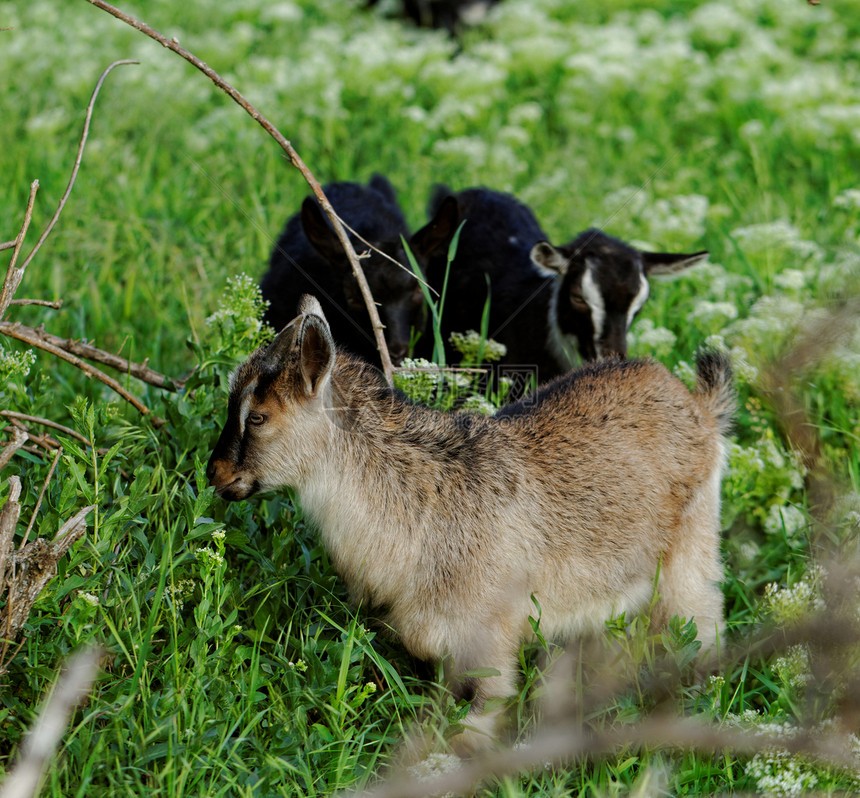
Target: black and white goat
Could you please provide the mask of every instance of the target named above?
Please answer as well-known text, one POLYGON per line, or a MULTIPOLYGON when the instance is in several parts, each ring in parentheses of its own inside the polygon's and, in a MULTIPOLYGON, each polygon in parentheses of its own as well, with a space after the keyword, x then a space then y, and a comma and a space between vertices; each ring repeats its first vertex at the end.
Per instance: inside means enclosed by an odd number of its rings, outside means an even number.
MULTIPOLYGON (((478 328, 489 292, 490 303, 488 336, 507 346, 505 363, 536 368, 540 383, 569 370, 575 364, 575 351, 585 361, 610 356, 627 356, 626 334, 649 295, 649 275, 677 273, 703 260, 709 253, 676 254, 641 251, 597 229, 588 229, 564 247, 551 245, 531 210, 511 195, 484 188, 472 188, 454 194, 445 186, 436 186, 431 197, 429 212, 452 228, 465 219, 450 274, 443 318, 444 334, 478 328)), ((438 289, 444 278, 444 259, 440 253, 427 268, 431 283, 438 289)))

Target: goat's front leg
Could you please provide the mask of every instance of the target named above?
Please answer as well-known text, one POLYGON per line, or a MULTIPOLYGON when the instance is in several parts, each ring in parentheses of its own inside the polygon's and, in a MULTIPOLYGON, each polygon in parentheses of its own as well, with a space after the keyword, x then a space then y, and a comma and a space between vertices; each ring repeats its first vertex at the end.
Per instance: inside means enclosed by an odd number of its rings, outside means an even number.
POLYGON ((518 672, 515 641, 506 645, 498 645, 495 649, 470 651, 459 657, 454 656, 446 660, 446 680, 455 698, 468 700, 472 703, 468 714, 462 722, 465 730, 452 739, 452 746, 458 755, 467 755, 488 748, 497 740, 502 729, 507 700, 514 694, 518 672))

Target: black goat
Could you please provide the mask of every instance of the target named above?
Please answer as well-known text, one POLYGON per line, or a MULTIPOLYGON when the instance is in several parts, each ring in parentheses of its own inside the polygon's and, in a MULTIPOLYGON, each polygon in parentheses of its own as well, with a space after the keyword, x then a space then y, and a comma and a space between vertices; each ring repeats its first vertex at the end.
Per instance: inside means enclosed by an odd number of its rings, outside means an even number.
MULTIPOLYGON (((272 252, 269 269, 260 282, 262 295, 270 304, 264 319, 278 331, 293 319, 301 295, 311 293, 318 297, 330 324, 333 337, 339 345, 371 362, 379 363, 378 355, 369 316, 362 296, 342 246, 314 197, 306 197, 299 212, 289 219, 272 252)), ((426 320, 426 307, 418 281, 409 269, 401 238, 409 238, 408 227, 388 179, 374 174, 366 186, 352 182, 334 182, 324 186, 324 192, 341 219, 361 237, 388 256, 373 251, 360 261, 373 296, 378 305, 392 362, 397 365, 408 352, 411 329, 423 331, 426 320)), ((433 228, 432 222, 414 237, 411 243, 420 256, 428 246, 432 251, 433 228)), ((369 248, 350 233, 350 238, 357 252, 361 253, 369 248)))
MULTIPOLYGON (((574 364, 574 350, 586 361, 614 355, 626 357, 626 333, 649 295, 648 275, 680 272, 705 258, 708 253, 678 254, 643 252, 596 229, 586 230, 565 246, 552 247, 531 210, 511 195, 484 188, 474 188, 454 193, 444 186, 436 186, 428 208, 438 223, 442 217, 451 231, 464 219, 455 258, 451 265, 446 301, 442 317, 445 339, 451 331, 478 330, 487 296, 491 297, 488 336, 507 346, 506 364, 536 368, 539 383, 568 371, 574 364)), ((429 281, 438 289, 444 278, 445 257, 441 252, 428 266, 429 281)))

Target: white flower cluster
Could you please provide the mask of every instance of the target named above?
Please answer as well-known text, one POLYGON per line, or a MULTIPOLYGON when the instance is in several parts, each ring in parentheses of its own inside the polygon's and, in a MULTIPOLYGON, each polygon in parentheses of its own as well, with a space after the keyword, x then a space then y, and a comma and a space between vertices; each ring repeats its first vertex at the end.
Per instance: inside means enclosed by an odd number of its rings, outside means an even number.
POLYGON ((464 410, 477 412, 482 414, 491 415, 497 410, 494 405, 483 397, 479 395, 473 395, 466 398, 461 406, 464 410))
POLYGON ((441 379, 441 371, 438 365, 428 360, 421 358, 405 358, 402 362, 395 376, 395 383, 399 380, 408 381, 426 380, 434 385, 438 384, 441 379))
POLYGON ((770 614, 778 624, 782 624, 802 620, 825 609, 825 603, 821 595, 820 583, 824 572, 818 567, 812 567, 807 575, 791 587, 780 588, 777 583, 769 583, 765 589, 765 603, 770 614))
POLYGON ((860 209, 860 188, 851 188, 843 191, 833 199, 833 206, 837 208, 852 210, 856 210, 860 209))
POLYGON ((798 229, 786 220, 777 220, 772 222, 752 225, 737 228, 731 232, 732 237, 736 240, 743 250, 749 254, 760 254, 786 252, 798 259, 810 259, 817 262, 823 260, 823 249, 815 242, 802 238, 798 229))
POLYGON ((678 337, 670 330, 661 326, 657 326, 651 319, 645 318, 639 321, 628 335, 631 339, 631 343, 635 346, 639 355, 646 356, 652 356, 658 359, 667 358, 673 350, 678 337))
POLYGON ((10 381, 14 378, 23 378, 29 375, 30 370, 32 366, 36 361, 36 353, 32 350, 14 351, 6 349, 0 344, 0 385, 10 381))
POLYGON ((477 364, 479 352, 481 362, 491 362, 499 360, 507 354, 506 346, 491 339, 484 339, 474 330, 469 330, 465 333, 451 332, 449 339, 452 345, 463 355, 463 359, 469 362, 477 364))
POLYGON ((705 222, 709 206, 709 198, 699 194, 690 194, 657 199, 646 205, 642 211, 641 218, 645 225, 650 239, 660 243, 668 238, 695 241, 705 234, 705 222))
POLYGON ((784 751, 769 751, 755 755, 745 768, 745 773, 755 780, 757 789, 764 795, 785 798, 801 795, 805 791, 811 790, 818 784, 818 777, 813 766, 798 758, 784 751))
POLYGON ((227 288, 225 297, 220 304, 218 310, 206 318, 207 325, 212 325, 229 320, 234 321, 239 320, 248 328, 258 331, 263 327, 259 317, 261 308, 264 304, 257 282, 247 274, 243 273, 227 279, 227 288))
MULTIPOLYGON (((460 770, 463 762, 457 757, 451 754, 431 753, 423 760, 409 767, 408 771, 418 782, 429 782, 439 777, 460 770)), ((452 794, 445 794, 440 798, 446 798, 452 794)))
POLYGON ((183 579, 176 583, 167 586, 167 590, 175 612, 180 612, 184 607, 185 600, 192 595, 195 587, 195 582, 191 579, 183 579))
POLYGON ((222 554, 208 547, 199 547, 194 552, 196 559, 202 563, 205 567, 220 566, 224 564, 225 560, 222 554))
POLYGON ((775 504, 770 507, 764 523, 765 532, 771 535, 784 534, 787 539, 796 541, 808 528, 809 524, 805 513, 798 507, 794 505, 781 505, 775 504))
POLYGON ((783 656, 777 657, 774 663, 775 668, 783 684, 797 691, 803 690, 811 678, 811 671, 809 659, 809 650, 805 645, 799 644, 790 647, 783 656))

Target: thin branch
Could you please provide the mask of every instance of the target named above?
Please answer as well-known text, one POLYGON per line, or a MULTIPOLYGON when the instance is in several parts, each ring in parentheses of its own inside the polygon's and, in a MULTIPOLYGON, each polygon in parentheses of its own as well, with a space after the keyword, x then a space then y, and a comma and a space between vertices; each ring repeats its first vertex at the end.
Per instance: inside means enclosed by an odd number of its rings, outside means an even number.
POLYGON ((103 0, 86 0, 93 5, 105 11, 179 55, 204 74, 241 107, 277 142, 287 155, 290 161, 300 172, 310 187, 330 221, 349 261, 367 307, 386 380, 389 385, 393 384, 392 366, 377 309, 361 266, 346 231, 318 182, 290 143, 266 117, 241 94, 204 62, 182 47, 173 39, 169 39, 141 21, 123 12, 103 0))
POLYGON ((36 340, 74 355, 105 365, 161 389, 172 391, 180 389, 185 384, 185 379, 172 379, 148 367, 146 363, 135 363, 119 356, 105 351, 85 342, 69 338, 65 339, 46 332, 40 328, 29 327, 16 322, 0 321, 0 332, 21 339, 19 335, 10 331, 14 329, 27 335, 29 340, 36 340))
POLYGON ((10 305, 24 306, 31 305, 35 305, 49 307, 55 309, 60 309, 63 304, 62 300, 53 301, 37 299, 11 299, 10 305))
POLYGON ((57 466, 60 456, 63 451, 62 447, 56 450, 55 455, 46 478, 40 492, 29 523, 25 532, 20 546, 23 547, 27 542, 42 503, 44 495, 57 466))
POLYGON ((0 415, 9 418, 49 427, 56 429, 78 440, 88 446, 92 446, 92 443, 84 436, 74 430, 49 419, 20 413, 16 411, 2 410, 0 415))
POLYGON ((30 192, 24 218, 21 229, 14 243, 14 249, 0 293, 0 320, 4 316, 15 293, 20 284, 29 259, 20 267, 16 266, 26 233, 32 220, 32 214, 35 201, 35 197, 39 187, 39 183, 36 179, 31 185, 30 192))
POLYGON ((15 240, 4 242, 0 242, 0 251, 4 251, 12 248, 16 246, 18 239, 16 238, 15 240))
POLYGON ((84 126, 70 180, 54 215, 21 267, 22 271, 29 265, 54 227, 71 193, 82 161, 83 153, 87 139, 95 102, 102 86, 109 73, 118 65, 138 64, 138 61, 125 59, 113 62, 102 73, 93 91, 87 109, 84 126))
POLYGON ((338 218, 345 229, 354 235, 358 240, 381 256, 416 278, 419 282, 427 288, 434 294, 438 296, 439 292, 414 272, 382 250, 375 246, 359 234, 338 215, 338 218))
POLYGON ((42 340, 41 336, 31 334, 31 329, 17 323, 0 322, 0 332, 48 352, 80 368, 87 376, 94 377, 107 385, 144 415, 150 415, 151 411, 142 402, 127 391, 115 380, 85 361, 46 341, 42 340))

